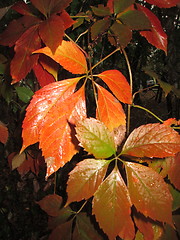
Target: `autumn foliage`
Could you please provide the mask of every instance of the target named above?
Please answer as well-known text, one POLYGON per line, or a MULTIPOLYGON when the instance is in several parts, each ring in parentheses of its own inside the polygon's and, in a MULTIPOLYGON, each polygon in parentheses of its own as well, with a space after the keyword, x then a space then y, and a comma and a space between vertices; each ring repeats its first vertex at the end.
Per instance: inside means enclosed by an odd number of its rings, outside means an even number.
MULTIPOLYGON (((172 216, 172 207, 173 199, 170 189, 170 183, 176 190, 180 190, 179 171, 180 153, 180 137, 174 126, 178 128, 179 122, 174 119, 143 125, 134 129, 130 134, 128 129, 129 119, 124 108, 126 104, 133 108, 134 102, 132 90, 132 82, 128 80, 122 72, 116 69, 107 70, 97 73, 96 68, 106 57, 92 66, 89 53, 84 50, 65 33, 65 29, 82 24, 77 16, 73 21, 66 9, 72 1, 58 0, 31 0, 31 4, 26 4, 22 1, 17 2, 12 8, 23 16, 12 21, 0 36, 0 45, 14 46, 14 56, 10 64, 10 74, 12 78, 12 84, 19 84, 32 69, 41 88, 34 93, 30 102, 26 109, 26 113, 22 126, 22 134, 23 142, 20 154, 16 153, 8 157, 13 169, 17 168, 20 174, 24 174, 30 170, 37 174, 42 160, 42 156, 33 152, 30 146, 38 142, 47 167, 46 178, 54 174, 72 159, 74 155, 83 149, 84 157, 69 173, 66 190, 68 199, 64 205, 63 197, 56 194, 48 195, 37 203, 49 216, 49 227, 52 231, 49 237, 50 240, 59 239, 104 239, 91 222, 91 218, 81 211, 85 205, 91 203, 92 211, 99 228, 111 240, 118 236, 124 240, 142 239, 146 240, 159 239, 163 234, 164 226, 168 224, 175 230, 176 226, 172 216), (87 85, 91 86, 96 109, 93 117, 87 113, 87 85), (59 65, 75 76, 58 81, 58 71, 59 65), (80 203, 80 211, 73 211, 71 204, 80 203), (36 158, 36 168, 32 167, 36 158)), ((109 0, 106 5, 92 6, 88 21, 92 21, 89 31, 91 35, 91 40, 96 42, 106 34, 109 43, 115 47, 114 52, 126 55, 125 48, 132 41, 133 31, 137 31, 151 44, 167 53, 167 36, 155 14, 149 9, 133 0, 109 0)), ((174 6, 179 2, 175 0, 147 0, 146 2, 165 8, 174 6)), ((4 145, 7 141, 8 135, 6 126, 0 122, 0 140, 4 145)), ((83 19, 88 18, 87 14, 83 19)))

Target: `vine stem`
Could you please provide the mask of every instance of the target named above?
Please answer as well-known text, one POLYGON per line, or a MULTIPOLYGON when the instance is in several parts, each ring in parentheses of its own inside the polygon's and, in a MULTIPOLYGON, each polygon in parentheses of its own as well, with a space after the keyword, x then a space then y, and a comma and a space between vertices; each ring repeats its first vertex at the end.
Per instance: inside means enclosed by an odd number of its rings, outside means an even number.
MULTIPOLYGON (((131 94, 133 91, 133 85, 132 72, 130 64, 126 51, 122 48, 122 49, 119 50, 122 51, 123 54, 125 58, 127 64, 129 75, 130 84, 131 94)), ((128 108, 127 119, 127 135, 129 135, 130 129, 130 119, 131 109, 131 105, 128 104, 128 108)))
POLYGON ((138 108, 143 110, 147 112, 153 116, 159 121, 162 123, 165 122, 161 119, 155 114, 149 110, 141 106, 137 105, 134 105, 133 103, 132 107, 138 108))

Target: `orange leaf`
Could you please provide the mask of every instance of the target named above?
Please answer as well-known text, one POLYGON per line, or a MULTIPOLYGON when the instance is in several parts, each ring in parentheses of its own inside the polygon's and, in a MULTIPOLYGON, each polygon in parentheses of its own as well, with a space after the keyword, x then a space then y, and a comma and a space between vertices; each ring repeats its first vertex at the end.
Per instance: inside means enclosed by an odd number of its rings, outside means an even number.
POLYGON ((60 12, 66 8, 72 0, 31 0, 32 4, 43 14, 46 16, 50 16, 51 14, 60 12))
POLYGON ((178 121, 174 118, 170 118, 166 120, 162 123, 167 126, 176 125, 180 125, 180 122, 178 121))
POLYGON ((44 69, 40 63, 36 63, 38 64, 34 65, 33 70, 39 83, 41 87, 43 87, 48 84, 51 83, 53 83, 55 80, 53 76, 44 69))
POLYGON ((74 201, 81 201, 81 200, 90 198, 95 192, 99 186, 102 182, 105 176, 109 162, 110 161, 104 160, 86 159, 77 164, 77 166, 70 172, 70 176, 67 184, 68 184, 67 188, 68 198, 67 204, 68 204, 74 201))
POLYGON ((8 129, 5 124, 0 121, 0 142, 4 143, 2 144, 6 144, 6 143, 8 139, 9 134, 8 133, 8 129))
MULTIPOLYGON (((180 152, 178 152, 175 157, 171 157, 171 162, 170 166, 168 170, 168 176, 172 184, 179 190, 180 190, 180 179, 179 175, 180 171, 180 152)), ((167 161, 169 160, 168 158, 167 161)))
POLYGON ((40 148, 41 148, 47 164, 47 177, 51 174, 56 171, 68 161, 70 160, 73 155, 77 152, 77 142, 72 143, 72 136, 73 136, 71 124, 73 123, 73 119, 75 118, 79 119, 85 117, 86 113, 84 91, 83 87, 75 93, 73 93, 75 89, 76 84, 80 78, 75 78, 53 83, 47 85, 36 93, 27 109, 26 116, 23 123, 23 146, 21 151, 31 144, 33 144, 39 141, 40 143, 40 148))
POLYGON ((135 234, 134 230, 134 226, 132 220, 130 216, 131 212, 131 202, 129 194, 126 186, 116 166, 115 168, 105 180, 103 181, 94 195, 93 204, 93 214, 95 214, 96 219, 99 223, 100 226, 103 230, 108 236, 110 240, 114 240, 117 235, 124 239, 133 239, 135 234))
POLYGON ((169 8, 174 6, 180 2, 179 0, 147 0, 148 3, 155 5, 161 8, 169 8))
POLYGON ((108 70, 96 75, 100 78, 105 82, 113 93, 120 101, 124 103, 131 104, 132 102, 132 97, 130 88, 129 84, 126 79, 125 77, 120 71, 116 70, 108 70))
POLYGON ((57 49, 54 55, 52 54, 51 50, 47 47, 37 50, 33 53, 42 53, 50 57, 54 60, 62 65, 65 69, 74 74, 81 74, 86 73, 87 69, 87 64, 86 59, 84 55, 80 49, 72 42, 66 41, 63 40, 62 43, 57 49))
POLYGON ((32 68, 36 63, 38 59, 38 55, 31 55, 33 51, 39 48, 40 46, 40 39, 37 30, 37 26, 32 26, 34 27, 29 28, 19 39, 16 43, 15 48, 15 55, 12 61, 11 62, 11 74, 13 79, 12 83, 15 83, 19 81, 25 77, 29 73, 32 68))
POLYGON ((180 135, 175 131, 169 127, 164 125, 165 124, 154 123, 156 124, 151 124, 143 125, 137 128, 130 134, 123 147, 122 154, 126 154, 138 157, 157 157, 162 158, 170 156, 174 156, 180 149, 180 135))
POLYGON ((116 98, 108 91, 102 87, 98 84, 96 84, 96 86, 98 89, 98 106, 96 112, 97 119, 98 119, 104 123, 109 129, 111 131, 121 125, 125 125, 126 123, 126 117, 123 109, 122 106, 116 98))
POLYGON ((140 31, 140 34, 146 38, 150 44, 154 45, 157 48, 161 49, 167 53, 167 36, 163 29, 159 20, 154 13, 153 13, 148 9, 144 7, 139 4, 137 4, 138 8, 138 10, 143 11, 144 13, 148 18, 151 23, 152 27, 149 31, 140 31))
POLYGON ((144 214, 147 218, 147 216, 155 220, 168 223, 172 225, 172 197, 170 193, 169 189, 163 178, 156 172, 150 168, 137 163, 125 162, 128 183, 128 187, 130 194, 131 199, 137 210, 144 214))

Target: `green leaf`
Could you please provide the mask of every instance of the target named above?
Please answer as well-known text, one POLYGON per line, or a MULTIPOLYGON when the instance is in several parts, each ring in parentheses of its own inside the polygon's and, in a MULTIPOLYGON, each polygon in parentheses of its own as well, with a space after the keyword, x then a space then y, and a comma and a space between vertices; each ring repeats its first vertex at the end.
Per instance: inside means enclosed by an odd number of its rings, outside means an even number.
POLYGON ((33 95, 34 95, 34 93, 30 88, 26 87, 15 87, 16 91, 18 95, 19 99, 25 103, 28 103, 33 95))
POLYGON ((76 223, 73 235, 73 240, 103 240, 103 238, 98 234, 90 220, 90 219, 85 213, 81 213, 77 215, 76 219, 76 223))
POLYGON ((124 13, 117 16, 117 20, 118 19, 124 24, 128 26, 133 30, 144 30, 151 29, 151 24, 149 20, 146 16, 142 11, 134 10, 130 10, 125 12, 124 13))
POLYGON ((92 25, 91 30, 91 36, 92 40, 93 40, 101 34, 105 32, 109 28, 110 24, 110 19, 103 19, 99 20, 92 25))
POLYGON ((160 86, 165 93, 165 97, 173 90, 173 86, 170 84, 163 81, 159 79, 158 80, 158 84, 159 82, 160 86))
POLYGON ((67 204, 74 201, 81 201, 81 200, 90 198, 95 192, 99 186, 102 182, 105 176, 109 162, 110 161, 104 160, 87 159, 78 163, 76 167, 71 171, 69 175, 70 175, 68 182, 67 190, 68 196, 68 200, 67 204))
POLYGON ((116 150, 116 149, 113 137, 111 136, 110 132, 106 126, 101 122, 93 118, 86 118, 85 120, 81 121, 79 121, 76 125, 76 130, 77 134, 76 136, 80 142, 80 146, 81 146, 87 151, 92 154, 97 158, 107 158, 115 154, 116 150))
POLYGON ((116 166, 108 177, 103 181, 94 195, 93 204, 93 214, 95 214, 96 219, 103 230, 108 236, 110 240, 114 240, 117 235, 124 239, 134 239, 134 225, 130 216, 131 212, 131 202, 128 190, 116 166))
POLYGON ((130 6, 136 1, 134 0, 114 0, 114 13, 117 13, 115 14, 122 12, 130 6))
POLYGON ((169 184, 168 186, 169 186, 170 191, 173 198, 173 202, 172 209, 174 211, 178 209, 179 207, 180 209, 180 191, 176 190, 173 186, 169 184))
POLYGON ((98 7, 91 6, 91 8, 94 14, 98 16, 106 16, 111 14, 109 8, 104 6, 104 5, 99 4, 98 7))
POLYGON ((48 239, 49 240, 71 240, 72 238, 72 226, 73 220, 71 220, 65 223, 60 225, 53 230, 48 239))
POLYGON ((131 199, 137 210, 144 214, 147 218, 147 216, 155 220, 168 223, 172 225, 172 197, 169 190, 167 185, 159 174, 150 168, 136 163, 126 162, 125 165, 128 183, 128 187, 130 194, 131 199))

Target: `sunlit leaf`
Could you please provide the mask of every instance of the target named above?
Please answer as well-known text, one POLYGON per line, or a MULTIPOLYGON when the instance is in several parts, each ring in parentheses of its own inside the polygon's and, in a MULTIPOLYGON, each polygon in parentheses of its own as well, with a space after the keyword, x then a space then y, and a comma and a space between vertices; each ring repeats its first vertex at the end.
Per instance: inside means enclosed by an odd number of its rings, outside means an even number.
POLYGON ((98 119, 104 123, 108 128, 111 131, 121 125, 125 125, 126 123, 126 117, 123 109, 122 106, 116 98, 109 92, 104 88, 97 84, 96 85, 96 86, 98 90, 98 106, 96 112, 97 119, 98 119))
POLYGON ((148 3, 155 5, 161 8, 169 8, 174 6, 179 3, 179 0, 147 0, 148 3))
POLYGON ((102 34, 107 31, 110 25, 110 19, 102 19, 97 21, 92 25, 91 30, 91 37, 93 41, 97 36, 98 38, 98 35, 102 34))
POLYGON ((72 240, 72 228, 73 220, 69 220, 71 221, 65 222, 65 223, 60 225, 53 230, 48 239, 49 240, 72 240))
POLYGON ((121 102, 131 104, 132 102, 132 97, 130 87, 128 82, 125 77, 120 71, 116 70, 108 70, 96 75, 100 78, 105 82, 113 93, 121 102))
POLYGON ((40 63, 36 63, 38 64, 34 65, 33 70, 38 81, 41 87, 43 87, 48 84, 51 83, 53 83, 55 80, 55 78, 49 73, 44 69, 40 63))
POLYGON ((179 151, 180 147, 180 135, 175 131, 169 127, 164 125, 165 124, 154 123, 156 124, 151 124, 143 125, 133 130, 133 131, 129 136, 124 145, 122 151, 123 154, 126 154, 138 157, 157 157, 162 158, 170 156, 173 156, 179 151))
POLYGON ((81 74, 86 73, 87 69, 87 64, 86 59, 84 55, 80 49, 72 42, 66 41, 63 40, 62 43, 57 49, 54 55, 52 54, 51 50, 47 47, 40 49, 34 52, 35 53, 42 53, 50 57, 57 62, 61 64, 64 68, 72 73, 77 74, 81 74))
POLYGON ((129 29, 136 30, 140 30, 149 29, 151 28, 151 24, 149 20, 145 14, 141 11, 135 10, 130 10, 118 15, 117 14, 117 19, 118 19, 124 24, 125 24, 131 28, 129 29))
POLYGON ((31 101, 30 105, 28 106, 26 116, 23 123, 23 145, 22 150, 26 148, 26 147, 39 141, 40 143, 40 148, 41 148, 47 164, 47 176, 51 174, 57 170, 67 162, 77 151, 77 143, 75 139, 73 141, 73 135, 72 131, 73 129, 71 125, 75 119, 83 119, 86 115, 85 100, 84 93, 84 89, 82 88, 74 94, 76 84, 81 78, 75 78, 49 84, 40 90, 36 92, 31 101))
POLYGON ((32 4, 43 14, 46 16, 50 16, 51 14, 60 12, 66 8, 72 0, 31 0, 32 4))
POLYGON ((101 122, 93 118, 85 119, 76 123, 76 135, 79 141, 81 146, 87 151, 92 154, 97 158, 107 158, 115 154, 116 150, 114 140, 110 134, 110 132, 106 126, 101 122))
POLYGON ((109 8, 104 6, 104 5, 99 4, 98 7, 91 6, 91 8, 94 14, 98 16, 106 16, 111 14, 109 8))
POLYGON ((126 126, 125 125, 121 125, 118 127, 113 129, 113 131, 111 133, 112 137, 113 136, 116 147, 117 146, 121 144, 125 137, 126 130, 126 126))
POLYGON ((103 239, 98 233, 95 229, 93 224, 91 222, 89 217, 84 213, 81 213, 77 215, 76 219, 76 223, 75 228, 73 234, 73 240, 103 240, 103 239))
POLYGON ((137 4, 139 10, 143 11, 146 16, 147 16, 151 23, 152 27, 150 31, 141 31, 140 34, 146 38, 148 42, 157 48, 161 49, 167 53, 167 36, 163 29, 159 20, 154 13, 153 13, 148 9, 144 7, 141 5, 137 4))
POLYGON ((169 190, 167 185, 159 174, 150 168, 137 163, 125 162, 125 166, 127 175, 128 187, 132 203, 135 205, 136 209, 142 213, 146 216, 158 221, 168 223, 172 225, 172 197, 169 190), (163 210, 166 209, 166 211, 163 210))
POLYGON ((17 40, 14 50, 15 48, 15 55, 11 62, 11 75, 13 79, 12 83, 15 83, 25 78, 32 68, 36 63, 38 59, 38 55, 31 55, 33 51, 39 48, 41 43, 40 40, 37 30, 37 26, 34 26, 30 28, 17 40))
POLYGON ((172 184, 179 190, 180 190, 180 179, 179 175, 180 171, 180 152, 179 152, 174 156, 176 157, 171 157, 170 160, 171 158, 171 163, 170 167, 168 171, 168 176, 172 184))
POLYGON ((12 47, 21 36, 24 32, 34 25, 39 23, 38 22, 40 21, 37 17, 33 16, 24 16, 16 20, 11 21, 10 23, 4 32, 0 34, 0 44, 3 45, 7 46, 12 47))
POLYGON ((130 42, 132 38, 132 32, 130 28, 126 25, 123 24, 119 21, 115 21, 111 27, 110 29, 111 33, 111 34, 108 35, 108 40, 109 40, 111 44, 116 46, 119 45, 123 48, 125 48, 130 42), (115 44, 114 42, 115 40, 115 44))
POLYGON ((132 220, 130 216, 131 212, 131 202, 129 194, 126 186, 120 174, 118 169, 115 167, 113 171, 110 174, 103 182, 98 189, 94 195, 93 204, 93 214, 95 214, 96 219, 103 230, 108 236, 110 240, 114 240, 114 238, 118 235, 123 239, 134 239, 134 226, 132 220))
POLYGON ((0 121, 0 142, 4 144, 6 144, 6 143, 8 139, 9 134, 8 133, 8 129, 5 124, 0 121))
POLYGON ((86 159, 77 164, 77 166, 70 172, 69 176, 70 175, 67 185, 67 189, 68 197, 67 204, 74 201, 81 201, 81 200, 90 198, 95 192, 103 180, 105 176, 109 162, 106 160, 105 160, 86 159))

